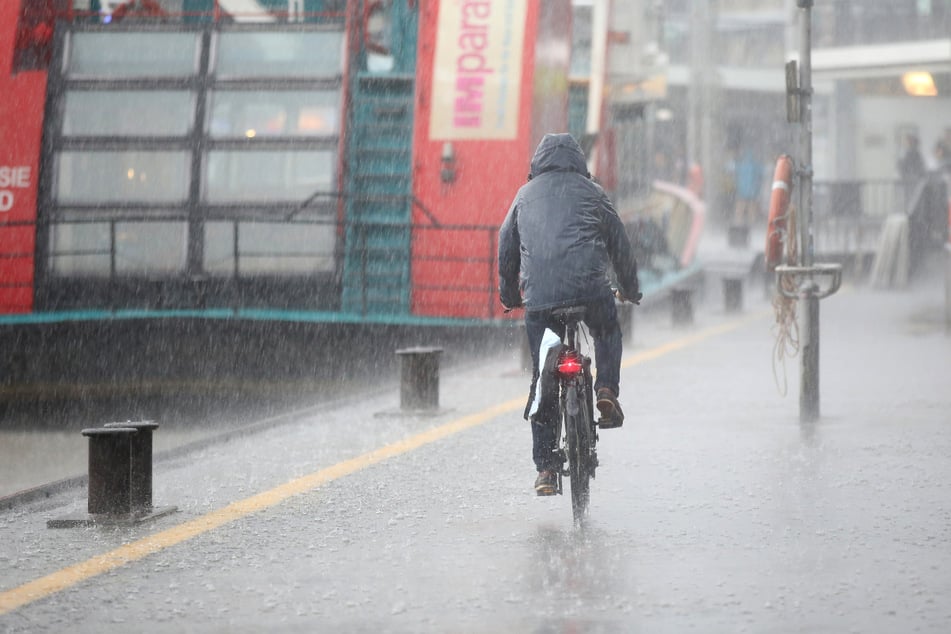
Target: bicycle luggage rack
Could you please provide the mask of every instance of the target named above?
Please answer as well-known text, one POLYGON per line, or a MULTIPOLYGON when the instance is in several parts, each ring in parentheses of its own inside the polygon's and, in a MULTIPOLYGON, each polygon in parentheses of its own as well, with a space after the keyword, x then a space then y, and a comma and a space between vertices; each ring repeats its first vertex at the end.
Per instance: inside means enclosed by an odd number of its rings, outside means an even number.
POLYGON ((87 514, 47 520, 47 528, 65 528, 96 525, 133 525, 157 518, 176 511, 178 507, 170 506, 155 508, 152 503, 152 433, 160 426, 153 421, 109 423, 99 428, 82 429, 82 435, 89 439, 87 514))

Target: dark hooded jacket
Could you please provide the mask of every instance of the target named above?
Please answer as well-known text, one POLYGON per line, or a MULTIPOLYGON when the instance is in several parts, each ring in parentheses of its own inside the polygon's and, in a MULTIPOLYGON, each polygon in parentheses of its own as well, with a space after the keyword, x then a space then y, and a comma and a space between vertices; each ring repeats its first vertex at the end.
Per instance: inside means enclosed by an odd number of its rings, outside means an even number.
POLYGON ((611 283, 608 276, 609 264, 613 265, 619 288, 625 297, 634 298, 638 290, 637 265, 624 228, 613 206, 602 188, 589 178, 584 153, 571 134, 547 134, 540 143, 532 160, 529 181, 520 188, 501 227, 499 237, 499 286, 501 303, 509 307, 524 306, 531 311, 595 300, 611 294, 611 283))

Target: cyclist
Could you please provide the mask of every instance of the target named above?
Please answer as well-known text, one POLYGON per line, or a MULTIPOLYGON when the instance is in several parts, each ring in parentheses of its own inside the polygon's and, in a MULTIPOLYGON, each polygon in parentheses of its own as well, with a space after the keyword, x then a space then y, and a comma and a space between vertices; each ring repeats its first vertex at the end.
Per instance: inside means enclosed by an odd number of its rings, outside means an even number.
MULTIPOLYGON (((528 182, 519 189, 500 229, 498 258, 500 301, 508 309, 524 306, 527 337, 533 360, 533 374, 529 401, 531 405, 539 380, 539 348, 546 328, 562 336, 565 327, 552 317, 552 309, 570 305, 586 305, 584 320, 594 340, 597 375, 594 386, 602 428, 620 427, 624 417, 618 401, 622 341, 614 299, 637 302, 640 298, 636 261, 624 228, 612 204, 601 187, 591 179, 581 147, 570 134, 545 134, 534 153, 528 182), (619 289, 614 293, 608 276, 609 264, 613 265, 619 289)), ((554 464, 556 410, 542 407, 531 418, 534 463, 538 474, 534 489, 538 495, 552 495, 556 492, 558 464, 554 464)), ((524 417, 529 418, 529 404, 524 417)))

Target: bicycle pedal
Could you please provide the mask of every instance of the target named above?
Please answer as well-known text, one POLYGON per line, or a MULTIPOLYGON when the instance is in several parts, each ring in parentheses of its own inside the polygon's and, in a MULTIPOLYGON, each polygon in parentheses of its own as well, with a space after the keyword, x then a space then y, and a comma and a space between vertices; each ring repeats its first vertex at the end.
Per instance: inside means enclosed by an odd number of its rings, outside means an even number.
POLYGON ((613 420, 600 417, 597 422, 598 428, 603 429, 614 429, 619 428, 623 426, 623 420, 620 422, 616 422, 613 420))

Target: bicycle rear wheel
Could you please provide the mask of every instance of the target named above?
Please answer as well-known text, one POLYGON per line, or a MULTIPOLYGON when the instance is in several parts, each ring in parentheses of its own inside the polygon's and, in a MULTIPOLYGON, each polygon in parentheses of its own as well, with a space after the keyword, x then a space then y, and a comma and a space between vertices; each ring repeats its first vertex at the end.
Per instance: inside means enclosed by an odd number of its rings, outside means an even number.
POLYGON ((581 521, 587 513, 590 494, 590 480, 593 475, 591 425, 589 408, 584 406, 585 388, 576 385, 570 387, 566 396, 565 409, 565 428, 568 458, 568 466, 573 516, 576 521, 581 521))

